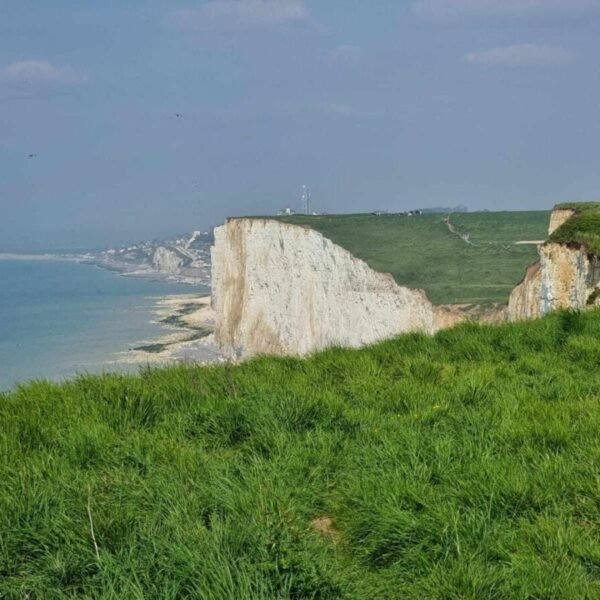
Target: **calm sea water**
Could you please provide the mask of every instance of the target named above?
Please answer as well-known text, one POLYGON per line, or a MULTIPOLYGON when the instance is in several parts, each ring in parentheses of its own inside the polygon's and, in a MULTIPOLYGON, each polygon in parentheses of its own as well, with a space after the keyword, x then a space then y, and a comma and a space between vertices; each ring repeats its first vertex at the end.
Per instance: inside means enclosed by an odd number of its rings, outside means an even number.
POLYGON ((19 382, 40 378, 60 379, 78 373, 133 368, 113 363, 120 355, 140 342, 158 337, 166 332, 158 324, 152 323, 154 306, 157 298, 172 294, 193 293, 206 293, 206 289, 200 289, 192 286, 124 277, 92 266, 69 262, 45 261, 0 260, 0 390, 4 390, 19 382))

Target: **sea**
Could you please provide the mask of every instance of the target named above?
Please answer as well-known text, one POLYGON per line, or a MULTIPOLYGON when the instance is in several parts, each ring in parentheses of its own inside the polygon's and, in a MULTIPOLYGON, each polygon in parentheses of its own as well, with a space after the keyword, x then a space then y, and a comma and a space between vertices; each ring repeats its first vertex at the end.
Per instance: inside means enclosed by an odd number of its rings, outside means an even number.
POLYGON ((19 384, 35 379, 60 380, 78 374, 140 369, 119 360, 123 355, 141 343, 158 338, 166 332, 155 320, 154 310, 157 300, 168 296, 193 293, 208 294, 208 288, 177 283, 123 276, 91 265, 59 260, 0 260, 0 391, 5 391, 19 384))

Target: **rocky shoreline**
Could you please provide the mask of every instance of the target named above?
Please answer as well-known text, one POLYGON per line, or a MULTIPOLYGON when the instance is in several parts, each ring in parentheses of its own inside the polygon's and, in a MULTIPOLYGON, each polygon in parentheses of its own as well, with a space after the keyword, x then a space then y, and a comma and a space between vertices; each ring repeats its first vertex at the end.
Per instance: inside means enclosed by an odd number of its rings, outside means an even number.
POLYGON ((166 333, 158 338, 141 341, 130 350, 123 353, 118 362, 125 364, 150 365, 164 365, 176 362, 204 363, 217 362, 224 360, 214 341, 215 319, 209 296, 200 297, 195 294, 183 294, 159 299, 156 304, 155 315, 157 322, 164 326, 166 333))

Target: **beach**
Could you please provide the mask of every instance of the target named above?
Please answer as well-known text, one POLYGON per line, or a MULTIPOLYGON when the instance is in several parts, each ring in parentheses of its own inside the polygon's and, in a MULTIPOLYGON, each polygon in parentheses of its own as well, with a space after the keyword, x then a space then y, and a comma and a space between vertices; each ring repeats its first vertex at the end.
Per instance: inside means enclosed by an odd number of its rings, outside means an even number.
POLYGON ((154 312, 156 322, 165 329, 164 335, 139 342, 132 349, 122 353, 118 362, 133 365, 164 365, 175 362, 204 363, 222 361, 223 357, 214 342, 214 312, 210 304, 210 296, 202 296, 191 294, 170 295, 156 301, 154 312))
POLYGON ((14 258, 3 255, 0 259, 0 368, 0 391, 34 379, 48 379, 56 381, 82 374, 112 372, 136 372, 142 364, 171 364, 175 361, 207 361, 218 357, 211 343, 212 326, 208 314, 208 287, 120 276, 115 273, 73 260, 55 259, 53 255, 34 255, 30 260, 19 254, 14 258), (139 349, 152 344, 155 348, 139 349))

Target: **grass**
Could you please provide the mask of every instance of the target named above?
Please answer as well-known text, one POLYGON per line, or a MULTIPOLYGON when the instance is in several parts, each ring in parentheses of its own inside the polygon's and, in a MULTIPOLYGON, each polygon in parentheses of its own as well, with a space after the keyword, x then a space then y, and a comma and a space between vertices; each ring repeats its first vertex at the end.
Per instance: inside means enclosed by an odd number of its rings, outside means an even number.
POLYGON ((516 241, 546 239, 550 212, 546 211, 528 211, 524 212, 494 212, 458 213, 450 215, 450 220, 457 233, 449 231, 444 214, 427 214, 415 217, 359 215, 307 216, 279 217, 284 221, 312 227, 366 262, 376 270, 390 273, 400 285, 424 289, 431 301, 437 304, 461 303, 468 304, 506 304, 511 291, 521 281, 528 266, 537 260, 538 254, 535 245, 514 245, 516 241), (469 235, 469 244, 460 238, 460 233, 469 235))
POLYGON ((589 210, 600 209, 600 202, 588 201, 580 201, 578 202, 568 202, 556 204, 555 207, 557 209, 571 209, 577 211, 589 210))
POLYGON ((308 359, 261 358, 236 366, 181 366, 129 375, 84 376, 59 384, 37 381, 0 396, 0 598, 43 598, 358 599, 426 598, 431 599, 580 599, 600 596, 600 311, 583 313, 558 313, 537 321, 490 327, 467 324, 432 336, 408 335, 360 350, 332 349, 308 359), (90 524, 99 548, 96 556, 90 524))
POLYGON ((556 208, 569 209, 573 209, 576 213, 571 217, 552 234, 549 239, 550 242, 573 244, 585 246, 589 253, 600 254, 600 202, 574 202, 570 203, 559 204, 556 208))

